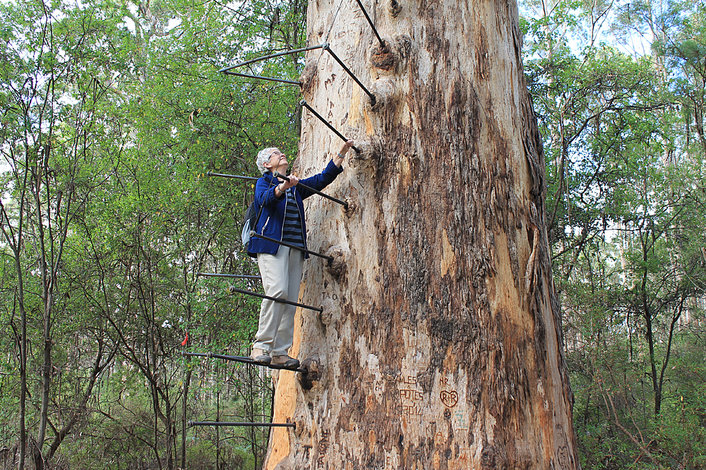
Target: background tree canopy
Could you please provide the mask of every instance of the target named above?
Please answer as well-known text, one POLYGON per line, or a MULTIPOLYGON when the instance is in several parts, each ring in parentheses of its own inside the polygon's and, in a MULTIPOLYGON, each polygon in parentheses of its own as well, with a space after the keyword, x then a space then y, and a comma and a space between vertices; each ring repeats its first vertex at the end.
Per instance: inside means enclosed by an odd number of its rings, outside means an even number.
POLYGON ((664 1, 621 2, 525 2, 525 68, 545 143, 549 187, 547 201, 556 285, 561 295, 567 358, 575 397, 574 420, 584 468, 703 468, 705 449, 704 289, 706 284, 704 153, 703 115, 706 9, 702 2, 664 1))
MULTIPOLYGON (((228 281, 196 277, 199 272, 257 273, 238 241, 242 216, 253 191, 251 184, 207 177, 207 171, 255 175, 254 156, 263 146, 277 146, 290 156, 297 152, 299 116, 297 87, 219 75, 219 69, 245 59, 304 46, 306 2, 300 0, 103 2, 0 2, 0 139, 2 196, 0 210, 0 343, 5 354, 0 361, 0 466, 11 468, 21 459, 38 468, 178 468, 260 468, 267 431, 186 428, 187 420, 268 420, 271 412, 270 379, 248 368, 182 358, 183 349, 245 354, 255 330, 259 301, 228 295, 228 281)), ((606 2, 522 0, 525 70, 544 139, 548 177, 547 206, 556 285, 561 295, 566 352, 575 399, 574 418, 584 468, 701 468, 706 465, 706 377, 704 317, 706 278, 706 213, 704 108, 706 73, 706 7, 700 2, 642 0, 606 2)), ((296 80, 304 67, 300 56, 287 56, 254 65, 252 72, 296 80)), ((244 288, 259 289, 244 280, 232 282, 244 288)))

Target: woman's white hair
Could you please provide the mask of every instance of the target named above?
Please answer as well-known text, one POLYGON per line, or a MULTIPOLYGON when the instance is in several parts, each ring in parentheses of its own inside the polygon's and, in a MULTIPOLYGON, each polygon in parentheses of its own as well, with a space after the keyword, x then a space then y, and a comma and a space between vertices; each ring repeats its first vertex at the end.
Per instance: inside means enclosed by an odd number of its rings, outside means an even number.
POLYGON ((269 170, 264 167, 264 163, 266 163, 270 158, 273 152, 278 149, 274 147, 270 147, 262 150, 257 154, 256 161, 257 166, 259 171, 263 174, 269 170))

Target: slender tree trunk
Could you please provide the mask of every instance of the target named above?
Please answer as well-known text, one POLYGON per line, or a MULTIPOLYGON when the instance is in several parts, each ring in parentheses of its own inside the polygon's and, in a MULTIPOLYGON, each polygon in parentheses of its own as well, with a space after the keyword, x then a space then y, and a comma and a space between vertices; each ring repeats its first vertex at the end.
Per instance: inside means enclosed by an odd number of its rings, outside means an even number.
POLYGON ((645 326, 646 328, 646 341, 648 342, 651 373, 653 390, 654 408, 654 412, 655 416, 659 415, 661 408, 661 385, 657 373, 656 358, 654 348, 654 338, 651 314, 648 307, 645 306, 646 309, 643 314, 646 322, 645 326))
POLYGON ((18 277, 18 296, 21 320, 20 347, 20 379, 21 383, 20 398, 20 429, 19 456, 18 469, 23 470, 25 466, 27 436, 26 421, 26 399, 28 394, 27 381, 27 317, 24 302, 24 275, 21 265, 19 252, 15 252, 15 261, 18 277))
MULTIPOLYGON (((545 182, 541 145, 521 66, 521 38, 515 1, 363 1, 387 45, 381 48, 356 3, 349 0, 310 0, 308 14, 309 44, 326 42, 376 96, 375 106, 327 52, 310 51, 302 81, 306 101, 363 150, 357 157, 347 159, 345 172, 326 190, 350 202, 348 211, 321 198, 312 198, 306 207, 310 249, 329 252, 336 258, 331 268, 315 258, 308 260, 300 300, 309 305, 323 305, 323 313, 298 309, 294 351, 302 359, 319 360, 319 379, 307 390, 287 371, 278 376, 274 421, 294 420, 296 430, 278 428, 272 431, 265 468, 396 469, 501 468, 578 469, 571 418, 571 396, 563 355, 558 303, 553 290, 544 208, 545 182)), ((301 176, 318 172, 342 142, 308 111, 304 112, 300 150, 301 176)))
MULTIPOLYGON (((51 286, 45 288, 44 301, 43 336, 43 355, 42 378, 42 386, 39 427, 37 443, 35 468, 43 468, 44 455, 43 454, 43 447, 46 436, 52 374, 52 350, 51 327, 51 315, 53 300, 53 296, 51 286)), ((49 272, 46 266, 42 266, 44 270, 49 272)), ((43 275, 43 280, 46 281, 43 275)))
POLYGON ((657 372, 656 356, 654 348, 655 340, 653 329, 653 314, 648 301, 647 292, 647 284, 648 276, 647 267, 649 247, 647 245, 647 239, 652 233, 646 232, 642 241, 642 260, 644 264, 640 286, 640 309, 645 321, 645 337, 648 344, 650 366, 651 370, 650 375, 652 379, 654 406, 654 412, 655 416, 659 415, 661 407, 661 384, 657 372))
POLYGON ((183 396, 182 401, 182 411, 181 442, 181 468, 187 468, 186 454, 187 418, 187 401, 192 372, 190 368, 187 368, 184 380, 183 396))

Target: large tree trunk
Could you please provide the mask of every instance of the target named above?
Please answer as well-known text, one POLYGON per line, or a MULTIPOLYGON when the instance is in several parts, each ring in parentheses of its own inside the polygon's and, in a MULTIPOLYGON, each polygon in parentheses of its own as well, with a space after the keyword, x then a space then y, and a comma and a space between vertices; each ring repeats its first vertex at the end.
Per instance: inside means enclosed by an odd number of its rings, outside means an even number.
MULTIPOLYGON (((303 88, 306 101, 365 150, 356 158, 350 157, 345 172, 326 190, 352 204, 348 212, 321 197, 308 201, 307 216, 311 249, 340 254, 331 269, 318 259, 308 260, 301 295, 303 303, 324 306, 323 314, 298 309, 295 351, 300 359, 317 358, 321 364, 319 380, 307 391, 289 371, 279 373, 275 403, 275 421, 294 420, 296 430, 273 430, 265 468, 379 468, 394 469, 471 468, 506 468, 569 469, 578 467, 571 418, 571 396, 563 357, 559 314, 552 283, 544 211, 544 170, 539 137, 522 73, 517 9, 514 1, 364 1, 388 47, 382 50, 356 4, 350 0, 309 0, 308 43, 330 42, 332 49, 377 96, 376 107, 328 53, 316 50, 308 54, 303 88)), ((306 110, 303 119, 299 175, 307 176, 320 170, 342 142, 306 110)))

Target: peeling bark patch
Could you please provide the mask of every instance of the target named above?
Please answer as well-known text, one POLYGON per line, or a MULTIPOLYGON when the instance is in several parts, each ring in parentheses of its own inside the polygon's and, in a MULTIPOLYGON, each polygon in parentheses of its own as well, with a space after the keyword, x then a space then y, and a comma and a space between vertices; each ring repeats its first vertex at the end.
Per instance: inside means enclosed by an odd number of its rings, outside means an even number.
POLYGON ((314 387, 314 382, 320 380, 321 376, 321 365, 318 358, 307 358, 302 363, 302 368, 306 370, 304 373, 300 372, 297 373, 297 379, 304 390, 309 390, 314 387))
POLYGON ((397 61, 395 55, 389 46, 386 44, 383 46, 379 46, 374 49, 371 56, 371 61, 372 65, 378 69, 385 71, 390 71, 394 69, 397 61))
POLYGON ((346 261, 344 252, 342 248, 338 246, 334 246, 328 251, 328 255, 333 257, 333 260, 326 268, 329 273, 339 282, 343 282, 346 280, 341 277, 344 275, 346 268, 346 261))
POLYGON ((456 329, 456 324, 452 321, 447 319, 440 316, 434 315, 437 317, 432 320, 429 327, 430 335, 439 339, 446 343, 450 342, 453 340, 456 329))
POLYGON ((468 91, 469 85, 463 79, 457 78, 450 81, 448 91, 448 102, 446 106, 448 123, 450 128, 457 131, 457 135, 461 136, 465 135, 468 129, 472 127, 472 123, 469 122, 469 116, 467 113, 467 104, 469 100, 468 91))
POLYGON ((487 34, 485 29, 482 25, 478 27, 478 32, 476 36, 476 45, 475 49, 476 59, 476 75, 482 80, 488 79, 488 71, 490 67, 487 40, 487 34))
POLYGON ((317 62, 313 61, 309 61, 306 65, 301 75, 300 76, 299 80, 303 95, 309 99, 311 96, 312 88, 316 83, 316 78, 318 71, 317 62))
POLYGON ((402 10, 402 6, 400 4, 397 0, 389 0, 388 9, 389 10, 392 17, 397 17, 402 10))

